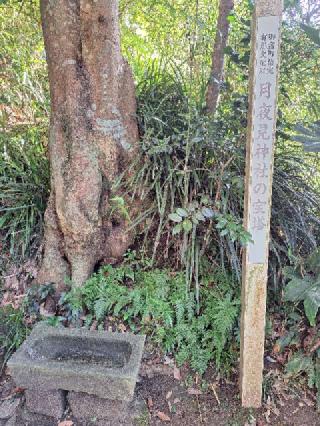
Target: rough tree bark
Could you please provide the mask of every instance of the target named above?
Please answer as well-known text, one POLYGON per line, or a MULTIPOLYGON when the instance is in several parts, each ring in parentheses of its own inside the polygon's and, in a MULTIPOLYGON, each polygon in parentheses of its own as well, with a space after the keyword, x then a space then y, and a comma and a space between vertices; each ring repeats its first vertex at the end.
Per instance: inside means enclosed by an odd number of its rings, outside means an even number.
POLYGON ((225 53, 224 51, 227 45, 229 26, 229 22, 227 18, 233 9, 234 5, 233 0, 220 0, 216 34, 213 49, 211 71, 206 94, 206 112, 209 114, 214 114, 217 108, 221 84, 223 80, 224 66, 224 57, 225 53))
POLYGON ((120 215, 115 218, 110 215, 111 186, 117 176, 127 170, 129 161, 137 154, 138 131, 135 114, 136 104, 133 78, 130 69, 121 54, 118 15, 118 0, 41 0, 42 24, 48 65, 51 101, 51 111, 49 145, 49 154, 51 169, 51 193, 45 216, 44 258, 37 280, 39 282, 54 282, 59 288, 68 276, 76 286, 82 285, 100 260, 121 257, 132 240, 132 235, 126 231, 127 221, 120 215))

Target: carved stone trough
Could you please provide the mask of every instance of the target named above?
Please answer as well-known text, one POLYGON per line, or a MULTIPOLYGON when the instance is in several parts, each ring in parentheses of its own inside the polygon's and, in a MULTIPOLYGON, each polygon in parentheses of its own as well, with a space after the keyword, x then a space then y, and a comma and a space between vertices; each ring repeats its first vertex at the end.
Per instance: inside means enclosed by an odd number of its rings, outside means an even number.
MULTIPOLYGON (((98 399, 113 400, 116 405, 119 401, 122 408, 133 399, 135 387, 143 351, 145 336, 122 333, 114 333, 102 331, 91 331, 84 329, 55 328, 39 322, 34 328, 30 335, 8 362, 8 366, 17 386, 26 389, 27 404, 33 411, 58 417, 63 409, 61 401, 65 399, 66 391, 71 391, 68 396, 69 404, 72 399, 75 404, 80 401, 91 404, 88 410, 94 413, 94 401, 101 405, 98 399), (60 409, 52 409, 48 411, 49 401, 44 411, 36 407, 35 401, 42 399, 41 395, 46 398, 58 401, 60 409)), ((104 407, 113 403, 105 401, 104 407)))

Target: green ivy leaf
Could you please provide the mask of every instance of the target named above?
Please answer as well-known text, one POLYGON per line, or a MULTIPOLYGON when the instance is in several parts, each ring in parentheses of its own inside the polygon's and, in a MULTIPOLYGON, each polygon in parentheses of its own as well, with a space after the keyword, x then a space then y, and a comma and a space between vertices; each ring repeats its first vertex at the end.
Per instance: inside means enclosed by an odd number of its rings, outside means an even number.
POLYGON ((124 206, 125 204, 125 199, 124 201, 123 197, 116 196, 112 198, 110 198, 110 200, 111 202, 118 205, 119 206, 124 206))
POLYGON ((306 262, 306 266, 307 270, 318 275, 320 274, 320 249, 317 249, 309 256, 306 262))
POLYGON ((304 301, 304 305, 305 313, 308 319, 310 324, 312 327, 316 325, 316 318, 318 310, 320 306, 320 286, 318 290, 314 289, 308 293, 304 301))
POLYGON ((176 211, 177 214, 183 218, 183 217, 187 217, 188 216, 188 212, 184 209, 180 208, 177 208, 176 211))
POLYGON ((205 221, 205 218, 203 214, 199 211, 198 211, 195 216, 197 220, 201 221, 205 221))
POLYGON ((286 334, 278 339, 277 342, 276 342, 280 349, 280 353, 283 352, 286 347, 290 346, 290 345, 295 338, 295 332, 291 330, 286 334))
POLYGON ((309 290, 313 287, 314 283, 312 279, 307 276, 303 278, 293 277, 292 279, 287 285, 285 288, 284 293, 284 300, 287 301, 296 302, 303 301, 305 298, 307 294, 308 290, 309 290))
POLYGON ((172 214, 168 214, 170 215, 168 216, 171 221, 176 222, 178 223, 182 221, 182 220, 181 216, 175 213, 170 213, 172 214))
POLYGON ((172 231, 172 234, 175 235, 181 232, 182 228, 182 224, 179 224, 175 225, 172 231))
POLYGON ((296 376, 300 373, 303 372, 307 372, 313 367, 311 358, 303 356, 301 353, 296 355, 287 363, 286 368, 286 372, 288 376, 296 376))
POLYGON ((210 201, 208 197, 206 196, 202 196, 201 199, 201 203, 204 204, 208 204, 210 201))
POLYGON ((187 232, 190 232, 191 231, 193 226, 191 221, 188 219, 187 219, 183 221, 182 225, 183 229, 187 232))
POLYGON ((236 19, 234 15, 231 14, 227 16, 227 19, 229 23, 232 23, 236 21, 236 19))
POLYGON ((217 229, 221 229, 225 227, 226 223, 226 221, 222 220, 221 221, 220 220, 216 226, 217 229))
POLYGON ((205 207, 202 209, 202 213, 205 218, 212 218, 214 215, 214 211, 212 209, 205 207))

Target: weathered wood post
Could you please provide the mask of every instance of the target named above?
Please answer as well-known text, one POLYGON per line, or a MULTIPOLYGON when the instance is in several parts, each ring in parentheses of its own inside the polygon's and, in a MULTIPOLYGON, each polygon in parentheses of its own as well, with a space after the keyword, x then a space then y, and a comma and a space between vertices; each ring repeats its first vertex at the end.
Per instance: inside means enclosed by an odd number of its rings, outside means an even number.
POLYGON ((282 10, 282 0, 257 0, 253 17, 249 93, 248 129, 246 159, 245 201, 244 222, 245 229, 251 233, 253 242, 249 244, 245 250, 243 261, 242 294, 241 338, 240 379, 242 407, 260 407, 262 397, 263 360, 264 350, 266 297, 268 262, 268 247, 269 243, 274 144, 275 138, 277 92, 279 59, 280 29, 282 10))

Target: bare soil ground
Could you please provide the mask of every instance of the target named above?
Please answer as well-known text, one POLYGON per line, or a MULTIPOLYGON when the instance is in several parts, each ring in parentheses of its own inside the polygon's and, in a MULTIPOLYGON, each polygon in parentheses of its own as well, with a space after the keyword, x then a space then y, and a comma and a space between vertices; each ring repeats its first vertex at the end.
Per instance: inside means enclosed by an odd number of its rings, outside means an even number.
MULTIPOLYGON (((298 382, 286 382, 282 374, 276 367, 265 371, 264 400, 262 407, 257 410, 242 409, 239 399, 237 377, 229 381, 220 378, 212 371, 208 371, 204 378, 200 379, 187 368, 178 369, 174 364, 173 360, 155 353, 151 355, 147 353, 141 367, 139 380, 136 390, 138 397, 145 401, 145 409, 133 424, 139 426, 156 426, 160 425, 189 426, 201 425, 216 426, 244 426, 251 425, 262 426, 267 425, 280 426, 320 426, 320 417, 315 408, 315 395, 298 382)), ((22 415, 23 397, 21 390, 16 388, 9 375, 3 374, 0 383, 0 426, 110 426, 102 420, 87 422, 75 419, 76 414, 67 410, 63 419, 55 420, 37 415, 22 415), (2 419, 4 409, 8 409, 8 405, 12 412, 10 418, 2 419)))

